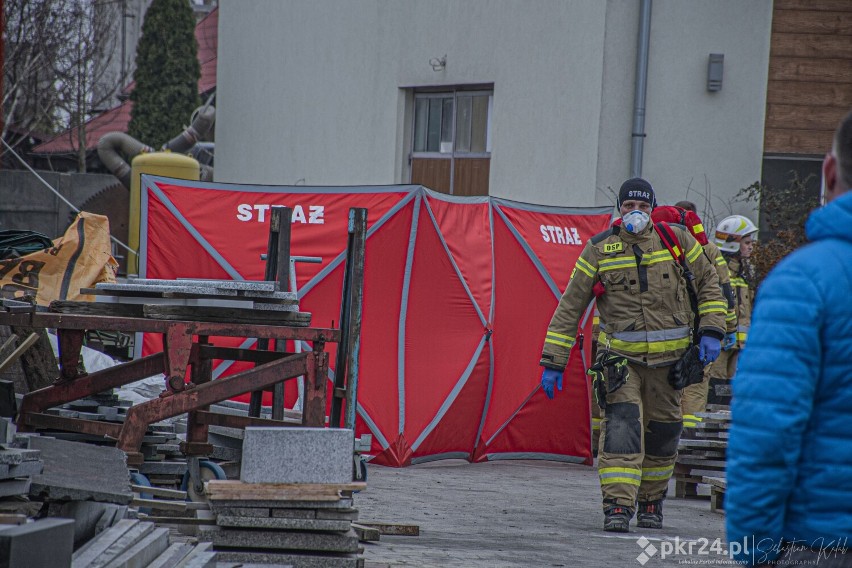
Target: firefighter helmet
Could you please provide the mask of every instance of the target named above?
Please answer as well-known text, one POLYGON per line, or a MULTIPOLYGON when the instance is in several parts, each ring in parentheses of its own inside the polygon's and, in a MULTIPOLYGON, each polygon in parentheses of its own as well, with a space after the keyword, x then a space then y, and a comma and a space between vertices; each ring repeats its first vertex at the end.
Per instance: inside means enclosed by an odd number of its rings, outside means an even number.
POLYGON ((728 253, 738 253, 740 249, 740 242, 742 238, 757 233, 758 229, 751 220, 744 216, 740 215, 732 215, 724 219, 717 225, 715 235, 715 242, 721 251, 728 253))

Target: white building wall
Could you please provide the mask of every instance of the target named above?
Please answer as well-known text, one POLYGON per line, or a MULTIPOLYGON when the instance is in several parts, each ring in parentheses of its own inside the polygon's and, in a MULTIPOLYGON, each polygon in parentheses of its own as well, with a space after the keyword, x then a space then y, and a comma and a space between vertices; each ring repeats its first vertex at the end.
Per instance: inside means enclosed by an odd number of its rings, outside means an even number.
MULTIPOLYGON (((710 2, 675 0, 654 0, 652 9, 643 174, 656 188, 659 202, 672 204, 682 199, 688 199, 696 203, 708 226, 732 212, 753 215, 752 205, 731 202, 738 190, 760 179, 772 8, 771 0, 744 2, 736 0, 717 0, 710 2), (706 88, 708 57, 710 53, 724 53, 724 73, 722 91, 709 93, 706 88)), ((608 0, 606 56, 598 169, 598 204, 609 203, 610 188, 617 191, 621 181, 630 175, 630 140, 639 9, 635 0, 608 0)))
MULTIPOLYGON (((216 181, 270 184, 346 185, 407 183, 411 100, 404 88, 488 83, 494 85, 490 194, 535 203, 585 206, 605 204, 629 173, 638 0, 538 0, 534 3, 509 0, 314 0, 221 0, 220 5, 216 170, 216 181), (444 71, 434 72, 428 60, 447 56, 444 71)), ((658 0, 653 4, 644 171, 666 203, 687 197, 687 187, 704 192, 705 175, 712 187, 711 206, 759 178, 772 0, 737 1, 658 0), (707 55, 712 52, 725 53, 724 85, 720 93, 706 92, 707 55)))

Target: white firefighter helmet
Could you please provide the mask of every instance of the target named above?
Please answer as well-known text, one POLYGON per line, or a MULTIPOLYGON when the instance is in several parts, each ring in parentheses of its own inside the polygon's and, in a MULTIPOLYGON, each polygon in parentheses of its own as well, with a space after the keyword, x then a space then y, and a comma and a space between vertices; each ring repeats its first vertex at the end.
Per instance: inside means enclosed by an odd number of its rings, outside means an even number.
POLYGON ((715 243, 721 251, 728 253, 737 253, 740 249, 740 240, 744 237, 757 233, 758 229, 751 220, 744 216, 740 215, 732 215, 722 220, 717 226, 715 233, 715 243))

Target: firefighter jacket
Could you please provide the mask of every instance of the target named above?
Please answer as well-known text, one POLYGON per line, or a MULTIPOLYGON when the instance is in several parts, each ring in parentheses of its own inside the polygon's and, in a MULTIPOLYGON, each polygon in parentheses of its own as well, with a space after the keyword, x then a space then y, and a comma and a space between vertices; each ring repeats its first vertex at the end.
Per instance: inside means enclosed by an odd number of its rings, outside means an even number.
POLYGON ((735 348, 742 349, 746 342, 750 326, 754 292, 750 287, 748 282, 744 276, 744 272, 741 259, 738 257, 728 257, 727 261, 728 267, 731 277, 731 284, 734 294, 737 318, 736 333, 736 341, 735 348))
POLYGON ((713 242, 709 242, 703 246, 704 251, 708 259, 713 264, 718 276, 723 293, 728 303, 728 310, 726 314, 726 333, 735 333, 737 329, 737 319, 736 300, 731 283, 730 274, 727 261, 717 246, 713 242))
MULTIPOLYGON (((683 270, 663 243, 653 223, 636 236, 618 226, 614 226, 589 240, 576 263, 569 282, 549 325, 544 344, 541 365, 563 371, 575 341, 580 317, 595 295, 600 316, 600 334, 598 338, 598 350, 608 348, 634 362, 648 366, 660 366, 674 363, 692 344, 694 315, 683 270)), ((693 276, 698 305, 699 334, 705 333, 721 340, 724 336, 727 302, 722 293, 714 266, 703 253, 702 246, 680 225, 670 225, 685 253, 686 262, 693 276)))

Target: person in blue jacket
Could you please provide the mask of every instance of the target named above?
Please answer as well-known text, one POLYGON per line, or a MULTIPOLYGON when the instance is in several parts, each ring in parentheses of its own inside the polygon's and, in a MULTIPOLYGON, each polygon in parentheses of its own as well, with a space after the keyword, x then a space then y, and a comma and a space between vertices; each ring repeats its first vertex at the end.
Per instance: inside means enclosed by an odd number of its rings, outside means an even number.
POLYGON ((817 565, 822 568, 852 566, 852 190, 852 112, 838 125, 832 149, 822 162, 826 205, 812 213, 805 226, 811 243, 788 256, 773 269, 758 290, 748 344, 743 351, 733 383, 732 418, 727 458, 726 524, 730 550, 735 559, 747 565, 817 565))

